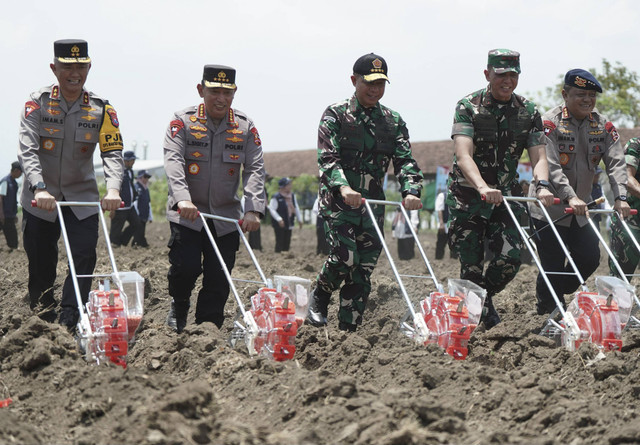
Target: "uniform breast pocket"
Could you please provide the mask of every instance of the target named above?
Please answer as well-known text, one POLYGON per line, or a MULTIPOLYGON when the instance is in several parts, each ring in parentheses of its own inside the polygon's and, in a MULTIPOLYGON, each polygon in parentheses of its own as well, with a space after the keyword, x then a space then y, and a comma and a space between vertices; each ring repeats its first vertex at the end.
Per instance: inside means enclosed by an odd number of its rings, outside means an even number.
POLYGON ((209 162, 210 156, 210 150, 207 148, 203 149, 199 147, 192 147, 188 145, 185 151, 185 159, 188 161, 209 162))
POLYGON ((474 122, 475 141, 480 142, 484 142, 493 143, 497 141, 498 135, 498 127, 497 122, 495 117, 491 115, 480 114, 475 117, 474 122))
POLYGON ((598 165, 602 158, 604 152, 605 144, 604 138, 590 138, 591 145, 590 146, 590 155, 589 160, 592 171, 598 165))
POLYGON ((574 168, 576 161, 575 145, 571 144, 558 144, 559 154, 559 162, 563 169, 570 170, 574 168))
POLYGON ((59 156, 62 149, 62 145, 63 141, 62 139, 53 138, 49 137, 41 137, 39 153, 42 154, 52 156, 59 156))
POLYGON ((99 140, 99 129, 77 129, 75 136, 75 145, 73 154, 73 158, 78 160, 91 158, 96 144, 99 140))
POLYGON ((519 144, 526 144, 528 139, 530 130, 532 125, 530 119, 526 116, 519 116, 511 122, 510 121, 510 126, 513 132, 513 137, 515 141, 519 144))
POLYGON ((39 132, 40 136, 40 146, 39 153, 47 155, 56 156, 61 152, 64 135, 64 127, 54 125, 47 127, 41 127, 39 132))
POLYGON ((245 155, 244 150, 228 149, 224 149, 222 153, 222 162, 226 163, 237 164, 243 164, 245 161, 245 155))
POLYGON ((376 137, 376 144, 373 151, 376 153, 385 154, 393 154, 395 150, 395 137, 391 134, 387 134, 376 137))
POLYGON ((349 150, 360 151, 360 152, 364 150, 364 128, 356 124, 344 124, 341 129, 339 139, 340 148, 344 150, 349 150))
POLYGON ((209 170, 206 168, 209 164, 210 156, 209 150, 191 149, 187 148, 185 155, 185 163, 186 177, 189 182, 202 180, 206 179, 207 175, 205 172, 209 170))

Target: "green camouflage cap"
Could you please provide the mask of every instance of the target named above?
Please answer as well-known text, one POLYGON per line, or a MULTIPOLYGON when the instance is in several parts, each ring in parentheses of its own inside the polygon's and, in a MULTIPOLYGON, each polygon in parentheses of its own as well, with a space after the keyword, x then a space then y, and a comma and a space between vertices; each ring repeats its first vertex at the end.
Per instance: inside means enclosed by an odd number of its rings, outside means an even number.
POLYGON ((506 72, 512 72, 521 73, 519 58, 520 54, 518 52, 506 49, 495 49, 488 52, 488 65, 494 68, 494 70, 498 75, 506 72))

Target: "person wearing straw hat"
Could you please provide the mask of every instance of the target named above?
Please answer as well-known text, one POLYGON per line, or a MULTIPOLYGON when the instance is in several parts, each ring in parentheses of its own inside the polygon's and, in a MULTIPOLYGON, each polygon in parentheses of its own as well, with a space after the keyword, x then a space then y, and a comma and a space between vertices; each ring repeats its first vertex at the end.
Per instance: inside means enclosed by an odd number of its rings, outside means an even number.
MULTIPOLYGON (((56 314, 53 292, 58 258, 58 242, 61 232, 55 201, 95 202, 100 200, 93 162, 93 154, 98 144, 103 165, 107 192, 101 201, 103 210, 114 211, 119 208, 121 201, 119 193, 124 168, 122 154, 123 144, 116 112, 107 100, 88 91, 84 87, 91 65, 87 42, 78 38, 54 41, 54 60, 50 67, 58 82, 33 93, 25 104, 20 123, 18 158, 25 175, 21 196, 23 212, 23 242, 29 264, 29 277, 28 284, 31 309, 38 309, 45 320, 54 321, 56 314)), ((98 238, 98 209, 91 207, 66 207, 62 209, 77 275, 92 275, 97 260, 96 249, 98 238)), ((63 287, 59 322, 71 330, 75 328, 79 315, 72 278, 68 273, 63 287)), ((91 278, 79 278, 81 298, 86 302, 91 286, 91 278)))

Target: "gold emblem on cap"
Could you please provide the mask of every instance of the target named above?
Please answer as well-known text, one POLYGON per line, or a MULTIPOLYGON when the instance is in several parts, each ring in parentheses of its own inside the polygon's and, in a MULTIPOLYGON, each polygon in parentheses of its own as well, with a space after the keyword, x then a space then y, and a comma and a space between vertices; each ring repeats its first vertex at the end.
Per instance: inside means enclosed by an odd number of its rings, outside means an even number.
POLYGON ((222 79, 226 78, 226 73, 224 71, 220 71, 218 74, 218 76, 221 80, 222 79))
POLYGON ((74 45, 71 49, 71 55, 74 57, 78 57, 79 55, 80 50, 78 46, 76 45, 74 45))
POLYGON ((575 85, 577 85, 579 87, 585 87, 586 85, 586 79, 584 79, 578 76, 576 76, 575 81, 575 85))
POLYGON ((376 59, 372 61, 372 63, 373 67, 377 69, 381 69, 382 67, 382 61, 380 59, 376 58, 376 59))

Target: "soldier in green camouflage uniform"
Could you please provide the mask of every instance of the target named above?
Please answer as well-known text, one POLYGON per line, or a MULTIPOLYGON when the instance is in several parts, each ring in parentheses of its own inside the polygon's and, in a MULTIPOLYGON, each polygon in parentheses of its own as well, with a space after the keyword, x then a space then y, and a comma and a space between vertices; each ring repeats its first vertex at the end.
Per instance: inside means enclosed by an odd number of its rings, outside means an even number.
MULTIPOLYGON (((533 103, 514 93, 520 72, 519 53, 498 48, 489 52, 487 69, 483 72, 490 85, 465 97, 457 104, 452 132, 455 154, 448 182, 447 203, 450 209, 449 243, 451 250, 459 255, 461 266, 461 278, 470 280, 488 290, 483 320, 487 330, 499 323, 500 319, 493 305, 492 297, 503 289, 516 275, 520 266, 520 252, 523 245, 517 230, 505 207, 503 196, 522 196, 522 191, 518 179, 517 166, 524 149, 528 149, 533 164, 538 190, 537 197, 547 205, 553 204, 553 196, 545 187, 548 183, 548 173, 541 117, 533 103), (483 266, 485 237, 494 256, 483 273, 483 266)), ((512 205, 514 211, 519 217, 524 210, 521 205, 512 205)))
MULTIPOLYGON (((384 93, 387 76, 387 65, 383 58, 372 53, 361 57, 356 61, 351 79, 356 91, 351 98, 327 107, 319 124, 318 161, 321 174, 319 212, 324 220, 324 226, 331 251, 317 278, 317 285, 312 294, 312 301, 308 322, 315 326, 326 325, 328 305, 332 292, 344 284, 340 290, 339 329, 353 332, 361 321, 371 287, 370 278, 382 248, 372 221, 361 204, 363 198, 383 200, 385 196, 382 187, 385 173, 392 161, 395 174, 400 182, 404 205, 407 210, 419 209, 423 176, 411 153, 408 133, 405 123, 398 113, 378 103, 384 93)), ((377 225, 383 226, 384 206, 373 206, 377 225)))
MULTIPOLYGON (((624 228, 620 223, 617 214, 613 214, 611 227, 612 231, 611 236, 611 248, 616 259, 619 263, 624 273, 628 275, 633 274, 640 261, 640 253, 624 228)), ((627 202, 632 209, 640 210, 640 172, 638 169, 640 162, 640 138, 632 138, 627 143, 625 147, 625 159, 627 166, 628 181, 627 184, 627 202)), ((629 216, 626 222, 633 234, 636 240, 640 240, 640 214, 629 216)), ((612 261, 609 260, 610 274, 616 276, 620 276, 612 261)))

